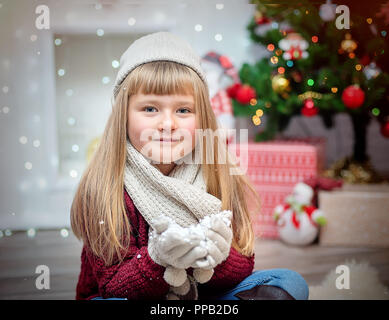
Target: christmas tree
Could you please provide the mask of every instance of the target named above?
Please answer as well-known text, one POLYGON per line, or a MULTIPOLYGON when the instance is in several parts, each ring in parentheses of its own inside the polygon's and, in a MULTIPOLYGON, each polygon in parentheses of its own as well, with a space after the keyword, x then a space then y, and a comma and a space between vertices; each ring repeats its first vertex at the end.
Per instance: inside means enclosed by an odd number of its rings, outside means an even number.
MULTIPOLYGON (((342 168, 354 164, 369 166, 366 150, 366 133, 369 122, 374 118, 381 123, 381 132, 385 137, 389 137, 389 75, 386 71, 388 62, 387 53, 389 49, 386 39, 387 35, 388 11, 389 5, 375 8, 378 13, 367 17, 353 11, 347 6, 340 7, 338 13, 335 5, 329 1, 325 3, 311 2, 305 0, 296 2, 252 1, 256 6, 256 13, 247 27, 252 41, 266 47, 269 54, 253 65, 244 63, 239 72, 241 83, 237 83, 227 89, 233 103, 235 116, 249 116, 255 125, 260 125, 262 116, 266 115, 266 127, 260 126, 255 141, 262 141, 271 139, 284 130, 293 116, 300 115, 308 117, 320 115, 326 128, 332 128, 334 115, 341 113, 348 113, 352 120, 354 135, 354 145, 352 158, 343 160, 342 168)), ((364 180, 371 181, 374 177, 373 170, 369 171, 370 176, 364 180)))

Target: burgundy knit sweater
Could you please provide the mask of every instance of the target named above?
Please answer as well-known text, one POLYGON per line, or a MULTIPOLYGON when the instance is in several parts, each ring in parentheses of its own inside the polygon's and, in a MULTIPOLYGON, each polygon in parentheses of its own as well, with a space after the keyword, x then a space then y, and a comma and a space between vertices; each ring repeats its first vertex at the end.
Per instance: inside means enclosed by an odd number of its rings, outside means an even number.
MULTIPOLYGON (((163 278, 165 268, 155 263, 150 257, 147 250, 148 238, 148 224, 135 206, 126 191, 124 191, 125 200, 127 212, 131 226, 131 233, 130 246, 124 260, 121 264, 117 263, 106 267, 103 260, 96 256, 84 245, 81 256, 81 269, 76 290, 76 300, 82 300, 91 299, 98 296, 105 298, 114 297, 119 297, 131 299, 164 299, 170 287, 163 278)), ((231 247, 230 253, 227 259, 214 268, 214 274, 209 282, 198 285, 199 299, 205 299, 229 289, 236 285, 252 273, 254 264, 254 254, 251 258, 244 256, 231 247)), ((187 273, 192 274, 193 269, 189 269, 187 273)))

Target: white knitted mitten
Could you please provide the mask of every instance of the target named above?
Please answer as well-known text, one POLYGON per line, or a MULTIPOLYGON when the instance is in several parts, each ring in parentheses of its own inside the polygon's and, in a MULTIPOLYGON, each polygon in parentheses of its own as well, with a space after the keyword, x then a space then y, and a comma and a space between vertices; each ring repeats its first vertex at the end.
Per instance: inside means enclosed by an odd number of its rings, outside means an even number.
POLYGON ((194 268, 193 275, 197 282, 204 283, 210 280, 213 274, 213 268, 227 258, 229 254, 232 237, 232 231, 230 227, 232 215, 232 211, 226 210, 210 216, 207 216, 198 223, 187 228, 183 228, 173 221, 163 217, 153 222, 154 229, 149 231, 149 241, 148 248, 150 257, 157 263, 165 267, 164 279, 168 283, 182 294, 187 290, 187 274, 185 270, 190 267, 194 268))
POLYGON ((154 229, 149 231, 149 238, 148 249, 150 257, 157 263, 165 267, 166 267, 164 278, 166 282, 175 287, 182 286, 187 278, 187 276, 185 269, 189 268, 193 263, 195 261, 204 258, 207 254, 206 248, 198 245, 204 236, 185 228, 170 220, 163 218, 153 222, 154 229))
POLYGON ((194 278, 200 283, 204 283, 210 280, 213 274, 213 268, 227 258, 229 254, 232 238, 232 229, 230 228, 232 216, 232 212, 228 210, 223 211, 211 216, 207 216, 199 222, 199 226, 206 237, 204 241, 202 241, 200 245, 206 248, 208 253, 206 258, 195 261, 192 265, 194 269, 193 274, 194 278))
POLYGON ((152 224, 156 229, 150 229, 149 236, 148 250, 151 258, 157 263, 163 266, 172 266, 176 268, 183 269, 188 268, 193 261, 206 256, 206 249, 198 246, 201 239, 197 237, 190 237, 188 229, 180 226, 174 222, 172 222, 167 219, 160 219, 152 224))
POLYGON ((214 215, 210 217, 209 228, 206 229, 205 232, 207 239, 207 245, 208 253, 214 260, 216 265, 220 264, 223 261, 229 256, 230 249, 233 236, 232 230, 229 223, 231 218, 230 211, 226 211, 226 214, 214 215))

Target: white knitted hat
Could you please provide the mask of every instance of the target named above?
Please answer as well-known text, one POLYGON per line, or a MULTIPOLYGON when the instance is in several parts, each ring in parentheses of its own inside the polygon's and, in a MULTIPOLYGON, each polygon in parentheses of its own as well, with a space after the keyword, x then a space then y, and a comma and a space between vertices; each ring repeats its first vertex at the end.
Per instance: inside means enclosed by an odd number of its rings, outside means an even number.
POLYGON ((115 83, 114 90, 114 98, 117 95, 120 85, 129 73, 138 66, 142 64, 154 61, 173 61, 187 66, 193 69, 200 77, 207 86, 205 74, 201 66, 201 59, 192 48, 187 41, 169 32, 157 32, 142 37, 133 42, 120 58, 120 66, 115 83))

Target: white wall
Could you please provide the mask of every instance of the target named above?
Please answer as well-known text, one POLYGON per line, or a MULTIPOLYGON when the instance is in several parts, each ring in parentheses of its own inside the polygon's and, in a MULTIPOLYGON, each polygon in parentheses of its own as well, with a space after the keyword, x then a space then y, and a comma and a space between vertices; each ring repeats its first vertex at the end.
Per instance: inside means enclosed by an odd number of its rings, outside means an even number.
POLYGON ((109 98, 112 92, 112 85, 115 80, 118 69, 112 66, 112 61, 119 61, 121 53, 127 49, 129 41, 133 41, 141 35, 106 35, 99 37, 94 34, 56 34, 55 39, 60 40, 61 44, 55 46, 55 70, 65 70, 65 75, 56 77, 56 102, 58 133, 59 175, 64 179, 73 171, 72 176, 79 175, 85 169, 86 163, 88 146, 97 138, 101 136, 108 118, 111 112, 111 102, 109 98))

